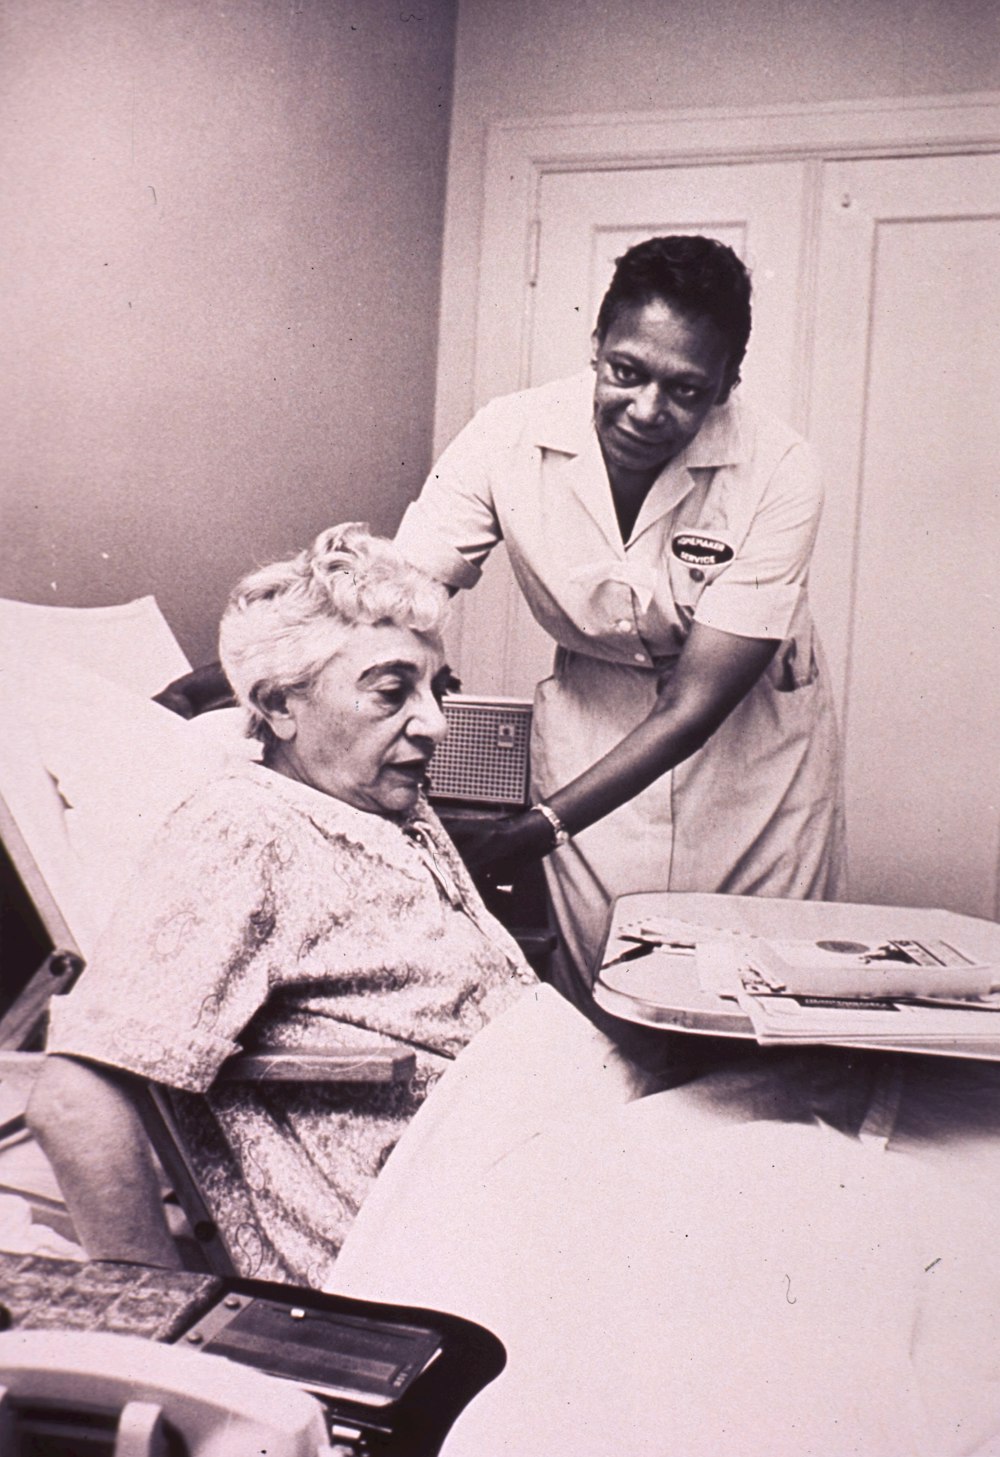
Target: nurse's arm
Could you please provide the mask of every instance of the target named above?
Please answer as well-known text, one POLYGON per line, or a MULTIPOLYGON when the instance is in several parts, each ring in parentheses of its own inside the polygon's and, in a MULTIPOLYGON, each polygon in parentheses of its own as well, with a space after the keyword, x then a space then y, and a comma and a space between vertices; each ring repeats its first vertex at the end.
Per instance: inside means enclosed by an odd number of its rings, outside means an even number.
MULTIPOLYGON (((660 777, 702 747, 752 688, 771 661, 780 644, 777 639, 745 638, 695 622, 675 667, 649 715, 618 744, 579 777, 547 798, 550 805, 570 833, 578 832, 636 796, 660 777)), ((725 774, 724 764, 717 771, 725 774)))
MULTIPOLYGON (((649 714, 620 742, 573 781, 547 797, 547 802, 570 834, 579 832, 636 796, 660 777, 702 747, 754 685, 771 661, 779 645, 778 640, 741 637, 695 622, 673 672, 649 714)), ((548 820, 534 809, 470 838, 459 840, 459 847, 470 868, 477 870, 543 856, 553 848, 554 832, 548 820)))
POLYGON ((53 1054, 44 1062, 26 1111, 28 1125, 52 1164, 78 1237, 89 1257, 176 1268, 182 1267, 179 1251, 169 1231, 163 1209, 160 1183, 133 1095, 136 1082, 126 1074, 93 1063, 53 1054))

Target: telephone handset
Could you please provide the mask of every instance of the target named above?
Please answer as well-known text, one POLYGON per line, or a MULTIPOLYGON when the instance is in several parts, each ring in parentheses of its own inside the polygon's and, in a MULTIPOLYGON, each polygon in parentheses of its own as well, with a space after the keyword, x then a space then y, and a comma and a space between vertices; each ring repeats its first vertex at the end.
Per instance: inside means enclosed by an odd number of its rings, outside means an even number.
POLYGON ((269 1457, 334 1457, 338 1449, 330 1446, 324 1414, 318 1401, 295 1385, 218 1357, 131 1336, 103 1332, 21 1329, 0 1333, 0 1451, 14 1453, 41 1450, 73 1457, 84 1451, 99 1457, 246 1457, 247 1452, 266 1451, 269 1457))

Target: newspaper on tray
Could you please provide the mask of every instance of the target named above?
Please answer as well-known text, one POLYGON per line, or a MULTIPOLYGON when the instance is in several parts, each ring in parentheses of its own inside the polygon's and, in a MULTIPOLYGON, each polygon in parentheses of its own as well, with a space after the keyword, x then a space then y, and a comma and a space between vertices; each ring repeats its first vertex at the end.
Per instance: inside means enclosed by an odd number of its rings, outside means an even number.
POLYGON ((751 1021, 756 1039, 762 1044, 829 1042, 935 1049, 956 1041, 1000 1054, 1000 997, 992 988, 1000 979, 1000 968, 988 966, 948 941, 903 937, 868 941, 856 940, 782 941, 748 936, 698 947, 698 972, 703 988, 734 998, 751 1021))
POLYGON ((895 936, 791 940, 772 939, 668 917, 652 917, 620 926, 607 947, 602 970, 642 958, 650 968, 661 966, 668 985, 679 958, 694 965, 701 990, 741 1008, 760 1044, 831 1043, 937 1052, 959 1046, 966 1055, 1000 1058, 1000 966, 987 964, 952 942, 940 938, 895 936))
POLYGON ((1000 1051, 1000 1000, 993 1002, 887 999, 849 1000, 762 994, 747 991, 737 999, 751 1020, 757 1041, 762 1044, 831 1042, 864 1045, 934 1049, 955 1043, 983 1045, 984 1050, 1000 1051))

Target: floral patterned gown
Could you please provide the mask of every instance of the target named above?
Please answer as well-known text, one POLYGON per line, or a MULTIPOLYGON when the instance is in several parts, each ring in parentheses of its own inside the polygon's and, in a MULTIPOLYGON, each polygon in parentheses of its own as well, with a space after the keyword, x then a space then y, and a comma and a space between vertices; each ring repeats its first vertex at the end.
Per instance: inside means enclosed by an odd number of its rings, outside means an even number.
POLYGON ((328 1275, 345 1235, 384 1160, 429 1090, 473 1035, 536 981, 509 935, 488 915, 448 838, 424 802, 404 826, 365 812, 253 763, 201 787, 171 816, 121 903, 87 971, 70 996, 54 1001, 47 1050, 104 1063, 168 1087, 208 1202, 242 1274, 319 1285, 328 1275), (364 1086, 212 1083, 227 1057, 262 1045, 310 1049, 332 1044, 368 1050, 377 1045, 414 1050, 417 1070, 408 1084, 364 1086))

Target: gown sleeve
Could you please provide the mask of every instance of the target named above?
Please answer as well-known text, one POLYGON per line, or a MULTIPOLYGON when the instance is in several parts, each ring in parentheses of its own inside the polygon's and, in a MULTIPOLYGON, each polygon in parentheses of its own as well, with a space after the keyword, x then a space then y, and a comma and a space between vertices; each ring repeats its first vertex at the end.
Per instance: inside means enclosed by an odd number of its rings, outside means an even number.
POLYGON ((47 1050, 97 1061, 182 1090, 201 1093, 209 1087, 224 1060, 240 1050, 236 1038, 267 997, 283 955, 280 943, 281 873, 289 854, 282 827, 255 803, 241 809, 211 793, 194 797, 172 815, 153 845, 142 872, 132 881, 82 978, 68 996, 53 999, 47 1050))

